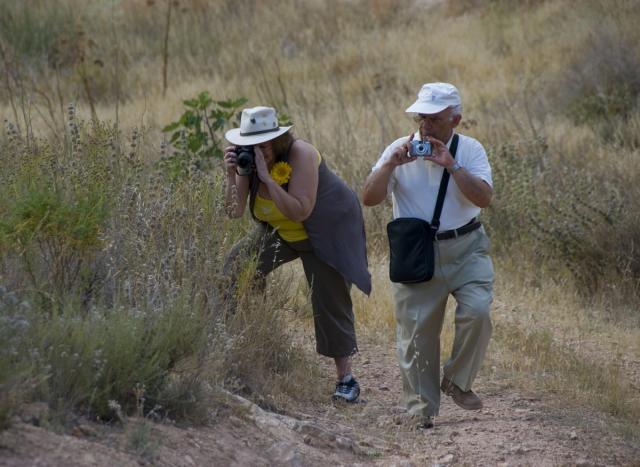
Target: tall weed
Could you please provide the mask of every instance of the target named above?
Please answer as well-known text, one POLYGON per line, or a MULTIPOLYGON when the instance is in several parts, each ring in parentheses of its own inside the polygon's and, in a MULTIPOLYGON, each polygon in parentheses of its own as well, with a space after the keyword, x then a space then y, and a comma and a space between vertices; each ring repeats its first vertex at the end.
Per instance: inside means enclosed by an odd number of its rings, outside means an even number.
MULTIPOLYGON (((193 159, 181 177, 170 177, 164 165, 143 162, 139 154, 145 138, 144 131, 134 131, 127 142, 114 126, 97 122, 87 124, 70 112, 67 134, 60 144, 26 139, 14 130, 1 142, 7 156, 2 159, 0 280, 8 298, 0 303, 0 316, 10 337, 0 353, 0 384, 5 395, 0 402, 1 421, 6 423, 20 401, 44 401, 61 414, 71 410, 103 419, 119 419, 140 409, 139 393, 144 392, 143 412, 204 421, 209 411, 203 410, 216 386, 233 387, 262 402, 275 384, 286 397, 274 397, 269 402, 274 408, 303 388, 280 382, 305 366, 305 354, 290 343, 287 325, 279 312, 290 296, 283 290, 275 301, 267 297, 249 299, 235 317, 227 319, 220 311, 221 269, 225 252, 247 226, 242 222, 228 222, 222 205, 223 177, 216 158, 209 167, 199 167, 193 159)), ((295 377, 302 384, 311 375, 306 372, 295 377)), ((275 275, 270 286, 274 292, 279 286, 275 275)))

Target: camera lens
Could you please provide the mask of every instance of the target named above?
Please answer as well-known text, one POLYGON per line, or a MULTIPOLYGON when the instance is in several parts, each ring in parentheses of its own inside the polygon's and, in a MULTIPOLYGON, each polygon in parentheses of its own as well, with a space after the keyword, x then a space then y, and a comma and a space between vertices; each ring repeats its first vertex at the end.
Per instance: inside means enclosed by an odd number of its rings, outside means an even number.
POLYGON ((253 155, 253 147, 241 146, 236 148, 237 160, 236 159, 238 173, 241 175, 250 175, 253 171, 254 158, 253 155))
POLYGON ((250 166, 251 162, 251 158, 249 154, 245 152, 243 152, 238 155, 237 161, 237 165, 243 168, 250 166))

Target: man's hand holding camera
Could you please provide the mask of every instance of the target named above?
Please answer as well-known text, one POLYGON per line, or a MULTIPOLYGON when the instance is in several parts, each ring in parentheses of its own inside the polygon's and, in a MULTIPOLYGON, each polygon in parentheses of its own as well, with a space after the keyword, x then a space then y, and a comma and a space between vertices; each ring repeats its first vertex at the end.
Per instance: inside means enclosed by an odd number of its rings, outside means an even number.
POLYGON ((406 142, 396 148, 392 153, 388 161, 391 166, 397 166, 412 162, 419 158, 430 161, 447 169, 451 168, 455 164, 455 160, 444 143, 430 136, 426 136, 424 140, 420 141, 414 141, 414 134, 411 134, 406 142))
POLYGON ((411 143, 415 135, 412 133, 407 141, 393 151, 387 162, 387 163, 393 167, 399 166, 414 161, 418 158, 409 154, 411 146, 411 143))
POLYGON ((443 167, 446 169, 450 169, 455 163, 455 159, 453 158, 446 145, 437 139, 427 135, 426 140, 431 143, 431 152, 429 155, 425 155, 424 159, 434 162, 434 163, 443 167))

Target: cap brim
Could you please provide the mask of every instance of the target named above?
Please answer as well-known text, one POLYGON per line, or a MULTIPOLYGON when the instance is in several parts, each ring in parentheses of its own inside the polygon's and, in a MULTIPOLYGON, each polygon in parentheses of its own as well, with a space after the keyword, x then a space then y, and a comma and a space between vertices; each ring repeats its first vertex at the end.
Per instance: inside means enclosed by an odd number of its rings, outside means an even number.
POLYGON ((435 105, 430 103, 422 102, 416 102, 408 107, 405 112, 410 113, 431 114, 435 114, 440 112, 451 106, 447 104, 443 105, 444 104, 435 105))
POLYGON ((288 126, 286 127, 281 127, 276 131, 246 136, 241 135, 239 128, 228 130, 225 134, 225 139, 235 145, 250 146, 266 142, 276 138, 287 132, 293 126, 288 126))

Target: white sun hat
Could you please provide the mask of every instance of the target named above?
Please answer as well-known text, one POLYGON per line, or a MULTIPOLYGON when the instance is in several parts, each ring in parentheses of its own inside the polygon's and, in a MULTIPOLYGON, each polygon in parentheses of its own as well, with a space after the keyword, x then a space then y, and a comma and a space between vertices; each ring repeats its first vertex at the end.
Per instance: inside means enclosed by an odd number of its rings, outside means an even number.
POLYGON ((418 98, 411 106, 406 109, 406 113, 434 114, 438 113, 447 108, 453 106, 461 105, 461 99, 458 89, 454 86, 448 83, 441 83, 437 82, 424 84, 418 94, 418 98))
POLYGON ((225 134, 225 138, 231 143, 235 145, 250 146, 263 143, 272 140, 285 133, 291 128, 291 126, 281 127, 278 125, 278 121, 275 109, 270 107, 259 106, 252 108, 247 108, 242 111, 240 124, 240 128, 228 130, 225 134))

